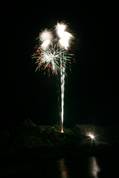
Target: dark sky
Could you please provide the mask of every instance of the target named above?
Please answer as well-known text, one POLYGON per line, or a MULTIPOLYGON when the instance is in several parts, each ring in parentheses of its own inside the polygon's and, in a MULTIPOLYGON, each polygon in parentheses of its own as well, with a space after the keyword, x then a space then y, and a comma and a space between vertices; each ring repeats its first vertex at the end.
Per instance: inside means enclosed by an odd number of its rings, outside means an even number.
POLYGON ((3 98, 2 103, 3 108, 1 114, 3 125, 14 125, 28 118, 32 119, 35 122, 41 124, 54 124, 60 121, 59 110, 59 85, 57 76, 51 76, 45 75, 41 72, 35 72, 35 65, 31 57, 35 44, 35 39, 40 31, 46 28, 51 28, 59 21, 64 21, 68 23, 71 30, 75 36, 74 52, 75 56, 75 63, 72 63, 71 72, 68 71, 66 82, 65 99, 65 124, 70 125, 78 123, 111 124, 117 124, 119 115, 118 112, 118 101, 119 97, 118 90, 118 63, 114 60, 116 56, 116 34, 118 33, 117 16, 112 6, 109 8, 103 4, 85 3, 76 4, 72 2, 67 4, 62 2, 58 6, 58 2, 46 4, 46 2, 42 3, 19 4, 11 4, 6 6, 2 15, 3 19, 2 20, 3 40, 5 44, 3 46, 3 59, 5 63, 2 70, 3 82, 3 89, 2 93, 3 98))

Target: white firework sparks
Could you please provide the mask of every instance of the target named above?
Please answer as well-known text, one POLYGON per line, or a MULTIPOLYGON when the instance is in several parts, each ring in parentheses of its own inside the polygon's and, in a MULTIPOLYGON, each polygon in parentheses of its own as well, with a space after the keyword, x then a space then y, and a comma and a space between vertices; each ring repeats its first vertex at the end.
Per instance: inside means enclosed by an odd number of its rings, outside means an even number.
MULTIPOLYGON (((60 47, 66 49, 64 50, 68 50, 70 43, 70 42, 73 37, 74 36, 70 33, 66 31, 67 25, 66 25, 62 23, 57 23, 56 28, 56 32, 59 38, 59 43, 60 47)), ((62 58, 60 64, 61 68, 60 66, 61 82, 61 133, 65 132, 64 131, 63 129, 64 115, 64 98, 65 82, 65 67, 66 61, 64 59, 66 58, 63 58, 63 61, 62 58)))
POLYGON ((51 31, 45 30, 41 33, 40 32, 39 38, 42 43, 41 42, 41 47, 43 50, 47 50, 50 45, 52 42, 53 37, 51 31))
POLYGON ((74 36, 70 33, 66 31, 67 25, 66 25, 62 23, 57 23, 56 28, 56 32, 59 38, 59 45, 66 50, 68 50, 70 43, 70 42, 73 37, 74 36))
POLYGON ((62 48, 61 50, 58 46, 57 48, 57 45, 50 45, 50 46, 47 50, 43 50, 40 48, 39 47, 33 56, 34 59, 35 57, 37 65, 36 71, 37 70, 44 69, 42 70, 48 69, 49 72, 49 70, 56 74, 58 74, 59 71, 60 73, 61 67, 61 62, 63 58, 65 59, 68 64, 71 58, 71 55, 66 53, 62 48))
POLYGON ((58 72, 60 73, 61 91, 61 133, 65 132, 64 131, 63 127, 64 117, 64 98, 65 82, 65 78, 66 64, 70 61, 71 57, 72 56, 68 53, 68 49, 70 45, 70 42, 73 37, 74 36, 70 33, 66 31, 67 25, 66 25, 62 23, 57 23, 56 28, 56 33, 57 37, 53 38, 53 34, 52 32, 48 30, 44 30, 43 32, 39 34, 39 38, 40 42, 39 46, 36 51, 32 58, 34 58, 36 59, 37 67, 36 69, 43 69, 43 70, 47 68, 49 71, 49 69, 55 73, 57 74, 58 72))

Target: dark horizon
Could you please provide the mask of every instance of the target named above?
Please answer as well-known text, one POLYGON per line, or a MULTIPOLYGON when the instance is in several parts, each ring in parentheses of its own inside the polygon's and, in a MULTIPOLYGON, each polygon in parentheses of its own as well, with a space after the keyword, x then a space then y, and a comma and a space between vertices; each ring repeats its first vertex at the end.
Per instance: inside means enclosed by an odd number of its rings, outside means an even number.
POLYGON ((87 4, 82 6, 70 5, 67 9, 63 8, 61 9, 55 6, 48 10, 44 14, 43 6, 38 7, 38 4, 34 4, 28 7, 24 5, 12 7, 3 14, 3 20, 4 26, 3 30, 6 38, 4 50, 5 50, 5 55, 4 57, 6 69, 2 73, 4 86, 3 89, 3 101, 2 103, 3 109, 1 114, 3 126, 9 125, 13 126, 29 118, 34 122, 41 124, 55 124, 60 121, 58 100, 59 94, 59 85, 57 76, 48 76, 39 71, 35 72, 36 65, 31 57, 33 53, 36 42, 35 40, 40 31, 41 31, 45 28, 51 28, 59 21, 65 21, 68 25, 75 37, 74 42, 74 50, 75 62, 72 63, 71 68, 71 72, 68 72, 66 81, 65 100, 65 125, 71 125, 79 123, 87 123, 103 125, 107 125, 111 124, 114 125, 118 124, 118 104, 117 100, 119 99, 118 94, 118 64, 113 62, 114 54, 115 49, 113 45, 115 43, 113 36, 117 29, 115 30, 116 23, 113 19, 113 16, 102 6, 95 6, 95 4, 87 4))

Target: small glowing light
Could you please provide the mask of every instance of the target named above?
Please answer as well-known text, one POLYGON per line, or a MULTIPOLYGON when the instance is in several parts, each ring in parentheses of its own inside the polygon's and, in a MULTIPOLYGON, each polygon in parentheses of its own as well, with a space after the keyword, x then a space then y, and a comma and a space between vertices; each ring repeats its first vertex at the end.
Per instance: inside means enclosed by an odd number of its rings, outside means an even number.
POLYGON ((64 133, 64 131, 62 127, 61 129, 61 133, 64 133))
POLYGON ((90 139, 94 141, 96 138, 94 134, 90 132, 86 135, 90 138, 90 139))

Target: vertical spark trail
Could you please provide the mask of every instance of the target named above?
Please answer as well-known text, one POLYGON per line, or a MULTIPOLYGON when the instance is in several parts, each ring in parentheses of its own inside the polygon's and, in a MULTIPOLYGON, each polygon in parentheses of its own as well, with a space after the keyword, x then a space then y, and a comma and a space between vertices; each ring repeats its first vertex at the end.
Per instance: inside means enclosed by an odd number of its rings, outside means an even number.
POLYGON ((69 49, 71 40, 73 37, 73 35, 67 31, 67 25, 63 23, 57 23, 57 25, 55 27, 55 31, 48 30, 46 29, 40 33, 39 34, 39 43, 37 48, 34 54, 33 53, 33 58, 37 59, 36 60, 37 67, 36 70, 38 69, 43 70, 47 69, 48 73, 50 70, 55 74, 60 74, 60 78, 61 100, 61 123, 61 133, 64 133, 64 129, 63 125, 64 119, 64 98, 65 82, 66 68, 67 64, 70 64, 71 58, 71 54, 69 54, 69 49))
POLYGON ((65 62, 64 64, 62 60, 60 60, 60 71, 61 85, 61 133, 64 133, 63 125, 64 119, 64 97, 65 83, 65 62))

